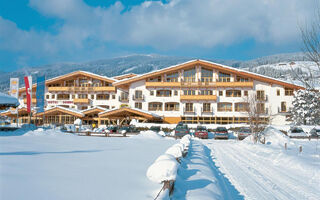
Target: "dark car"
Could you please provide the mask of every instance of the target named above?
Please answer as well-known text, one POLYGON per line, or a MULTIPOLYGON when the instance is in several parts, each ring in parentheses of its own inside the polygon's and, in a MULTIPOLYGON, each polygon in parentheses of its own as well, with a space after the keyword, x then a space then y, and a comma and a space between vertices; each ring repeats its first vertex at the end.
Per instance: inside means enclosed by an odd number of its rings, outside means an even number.
POLYGON ((110 131, 110 133, 117 133, 119 128, 116 126, 111 126, 106 129, 110 131))
POLYGON ((217 139, 228 139, 229 136, 228 131, 225 127, 217 127, 215 131, 215 133, 214 138, 217 139))
POLYGON ((188 126, 185 124, 180 123, 176 126, 175 131, 175 137, 177 138, 181 138, 185 135, 190 134, 190 132, 188 126))
POLYGON ((161 131, 161 127, 159 126, 152 126, 151 125, 150 130, 156 132, 160 132, 161 131))
POLYGON ((197 128, 195 132, 195 137, 201 138, 204 139, 208 139, 208 131, 206 127, 204 126, 197 126, 197 128))
POLYGON ((317 127, 313 128, 310 132, 310 137, 313 138, 320 138, 320 127, 317 127))
POLYGON ((118 130, 119 134, 120 132, 121 134, 124 129, 126 132, 127 133, 137 133, 138 131, 136 127, 134 126, 123 126, 118 130))
POLYGON ((243 127, 238 130, 240 131, 237 131, 239 141, 240 140, 241 140, 252 134, 252 132, 250 128, 246 127, 243 127))

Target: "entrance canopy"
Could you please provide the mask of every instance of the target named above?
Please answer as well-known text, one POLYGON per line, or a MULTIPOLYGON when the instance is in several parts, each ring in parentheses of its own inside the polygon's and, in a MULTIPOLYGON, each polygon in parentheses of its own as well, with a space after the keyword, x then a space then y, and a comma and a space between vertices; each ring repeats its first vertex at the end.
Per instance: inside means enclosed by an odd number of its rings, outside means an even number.
POLYGON ((0 109, 4 109, 10 107, 15 107, 19 106, 19 102, 17 98, 16 100, 16 98, 0 92, 0 109))
POLYGON ((114 109, 106 111, 99 113, 99 117, 103 118, 116 119, 130 118, 131 119, 136 118, 141 119, 145 119, 151 121, 158 121, 162 119, 161 116, 155 114, 150 112, 139 109, 133 108, 126 108, 126 107, 124 108, 114 109))

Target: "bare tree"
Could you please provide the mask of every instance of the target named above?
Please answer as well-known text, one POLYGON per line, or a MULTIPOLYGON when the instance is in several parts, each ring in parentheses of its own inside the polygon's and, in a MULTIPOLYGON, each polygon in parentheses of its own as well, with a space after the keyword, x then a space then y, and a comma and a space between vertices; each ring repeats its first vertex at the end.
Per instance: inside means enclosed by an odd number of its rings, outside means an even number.
POLYGON ((248 119, 251 131, 253 135, 253 140, 256 144, 259 138, 259 133, 264 125, 266 124, 262 121, 262 117, 268 114, 266 108, 265 110, 264 101, 266 100, 266 96, 265 95, 259 96, 258 97, 256 93, 249 93, 248 96, 244 96, 245 107, 245 111, 248 117, 248 119))

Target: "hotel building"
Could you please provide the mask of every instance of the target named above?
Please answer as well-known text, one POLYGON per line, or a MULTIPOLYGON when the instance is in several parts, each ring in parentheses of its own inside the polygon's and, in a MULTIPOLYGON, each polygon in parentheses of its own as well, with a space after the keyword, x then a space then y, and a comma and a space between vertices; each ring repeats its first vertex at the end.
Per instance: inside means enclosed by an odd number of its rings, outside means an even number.
MULTIPOLYGON (((52 123, 71 124, 77 118, 83 119, 84 124, 96 124, 101 125, 122 123, 134 118, 140 121, 147 122, 177 123, 181 121, 186 123, 217 124, 236 124, 248 122, 248 114, 245 109, 249 102, 248 98, 254 96, 260 112, 260 120, 265 123, 280 124, 286 124, 289 109, 292 105, 294 90, 305 89, 300 86, 250 72, 202 60, 193 60, 188 62, 140 75, 128 74, 111 78, 83 71, 78 71, 47 80, 45 91, 45 112, 39 114, 35 110, 31 119, 42 123, 43 118, 46 124, 52 123)), ((21 123, 28 123, 30 119, 26 110, 25 88, 21 88, 19 97, 20 105, 19 114, 14 114, 8 111, 1 114, 10 117, 14 120, 18 117, 21 123)), ((35 95, 36 87, 34 83, 32 103, 34 107, 36 103, 35 95)))

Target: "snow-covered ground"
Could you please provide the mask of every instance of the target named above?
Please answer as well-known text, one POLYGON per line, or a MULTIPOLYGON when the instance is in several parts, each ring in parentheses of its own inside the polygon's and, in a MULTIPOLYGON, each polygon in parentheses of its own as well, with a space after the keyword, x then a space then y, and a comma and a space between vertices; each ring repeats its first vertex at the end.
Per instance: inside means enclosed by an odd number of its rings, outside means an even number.
POLYGON ((57 200, 70 199, 84 200, 93 199, 153 199, 159 191, 162 185, 149 181, 146 175, 147 170, 157 157, 164 153, 168 148, 177 142, 173 139, 167 138, 163 138, 157 135, 143 134, 136 136, 121 138, 92 137, 78 136, 63 133, 59 131, 39 129, 35 131, 30 131, 26 133, 22 130, 9 133, 17 136, 6 136, 9 132, 5 134, 0 134, 0 199, 6 200, 35 199, 57 200))
POLYGON ((320 142, 313 140, 290 139, 285 136, 275 129, 271 128, 268 132, 265 145, 261 144, 253 144, 249 138, 243 141, 231 140, 202 140, 203 144, 207 146, 211 151, 211 155, 215 163, 245 199, 257 199, 261 200, 266 199, 320 199, 320 142), (299 153, 299 146, 302 146, 303 150, 302 153, 299 153), (286 142, 288 146, 288 150, 283 149, 286 142))

